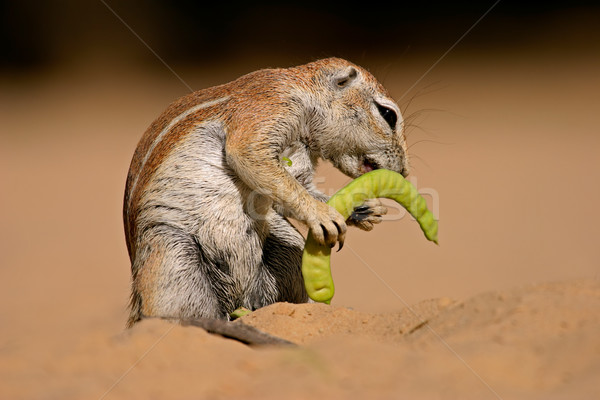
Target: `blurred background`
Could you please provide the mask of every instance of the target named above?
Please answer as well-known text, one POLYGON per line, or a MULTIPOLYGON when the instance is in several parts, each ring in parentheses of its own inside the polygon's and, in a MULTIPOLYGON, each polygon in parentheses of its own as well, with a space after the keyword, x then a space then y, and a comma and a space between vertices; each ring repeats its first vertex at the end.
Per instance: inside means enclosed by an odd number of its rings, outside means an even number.
MULTIPOLYGON (((350 231, 344 250, 333 257, 337 293, 333 303, 368 311, 396 310, 424 299, 447 296, 459 300, 480 292, 540 282, 598 276, 600 261, 599 238, 600 118, 600 8, 592 2, 546 2, 542 5, 525 5, 520 2, 335 3, 321 2, 212 2, 209 6, 196 1, 4 1, 0 2, 0 242, 0 337, 7 342, 44 343, 67 346, 71 337, 97 328, 118 333, 124 326, 129 290, 129 265, 121 219, 122 198, 128 166, 137 142, 150 123, 175 99, 191 91, 230 81, 245 73, 264 67, 287 67, 330 56, 344 57, 369 69, 385 85, 404 110, 414 181, 435 208, 440 222, 440 247, 427 243, 414 222, 392 209, 390 218, 372 232, 350 231)), ((324 163, 319 170, 319 185, 326 193, 339 188, 349 180, 324 163)))
MULTIPOLYGON (((520 48, 530 45, 550 50, 590 50, 597 41, 596 19, 598 7, 594 1, 547 1, 540 5, 507 1, 471 2, 396 2, 387 5, 359 6, 340 2, 296 1, 283 2, 267 1, 202 4, 192 0, 164 1, 115 1, 103 0, 83 2, 74 0, 3 2, 0 38, 3 51, 2 66, 23 72, 74 63, 104 60, 114 66, 127 67, 161 68, 157 55, 175 69, 185 65, 222 67, 224 63, 241 63, 251 59, 274 59, 294 63, 331 55, 368 60, 375 55, 391 59, 408 59, 424 52, 440 55, 472 28, 457 50, 469 51, 473 54, 490 49, 502 50, 520 48)), ((259 67, 264 67, 264 61, 259 61, 259 67)))

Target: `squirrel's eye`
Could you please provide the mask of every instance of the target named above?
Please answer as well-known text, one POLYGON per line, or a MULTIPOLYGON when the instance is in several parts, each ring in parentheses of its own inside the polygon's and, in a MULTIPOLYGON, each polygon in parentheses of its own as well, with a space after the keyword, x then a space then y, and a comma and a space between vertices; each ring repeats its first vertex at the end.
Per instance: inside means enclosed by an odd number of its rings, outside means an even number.
POLYGON ((397 116, 395 111, 389 108, 383 106, 377 103, 376 103, 379 113, 388 124, 393 131, 394 131, 396 126, 397 120, 397 116))

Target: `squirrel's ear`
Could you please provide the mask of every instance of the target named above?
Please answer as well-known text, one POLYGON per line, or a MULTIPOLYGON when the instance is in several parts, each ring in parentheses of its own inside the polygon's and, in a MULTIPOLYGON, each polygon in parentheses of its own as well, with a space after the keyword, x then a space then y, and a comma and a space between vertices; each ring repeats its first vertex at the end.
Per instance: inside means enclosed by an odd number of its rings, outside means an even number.
POLYGON ((343 88, 348 86, 359 76, 357 71, 354 67, 350 66, 343 70, 338 72, 334 77, 333 81, 336 87, 343 88))

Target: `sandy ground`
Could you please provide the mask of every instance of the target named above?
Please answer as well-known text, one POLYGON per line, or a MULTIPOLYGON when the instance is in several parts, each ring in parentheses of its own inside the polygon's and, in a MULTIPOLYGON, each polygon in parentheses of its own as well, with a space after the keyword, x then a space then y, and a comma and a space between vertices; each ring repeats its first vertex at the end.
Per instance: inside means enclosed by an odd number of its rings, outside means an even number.
MULTIPOLYGON (((241 321, 300 344, 295 348, 254 348, 195 329, 151 319, 124 333, 129 283, 129 265, 121 224, 122 193, 130 159, 140 134, 170 101, 188 91, 166 71, 125 68, 120 62, 96 67, 91 62, 31 77, 5 76, 1 78, 0 217, 0 398, 72 399, 193 398, 403 398, 598 398, 600 367, 600 252, 597 242, 600 232, 600 161, 599 157, 600 59, 596 56, 524 49, 463 54, 457 48, 407 95, 403 95, 440 56, 428 53, 414 59, 357 60, 371 69, 406 109, 413 178, 440 220, 440 247, 425 241, 415 223, 396 208, 374 232, 350 231, 344 250, 332 256, 336 293, 332 306, 276 304, 245 317, 241 321)), ((223 82, 255 68, 255 63, 211 70, 185 69, 178 72, 197 89, 223 82)), ((349 180, 325 164, 319 171, 319 186, 326 192, 339 188, 349 180)))

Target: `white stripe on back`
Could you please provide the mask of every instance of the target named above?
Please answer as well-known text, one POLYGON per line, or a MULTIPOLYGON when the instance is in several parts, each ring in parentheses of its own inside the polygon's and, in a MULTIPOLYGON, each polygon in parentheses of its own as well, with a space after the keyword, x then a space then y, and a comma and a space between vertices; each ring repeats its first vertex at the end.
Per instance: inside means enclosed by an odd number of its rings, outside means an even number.
POLYGON ((230 99, 229 95, 224 97, 220 98, 196 105, 180 114, 171 121, 157 136, 153 142, 142 160, 138 173, 134 179, 128 193, 128 201, 126 213, 129 214, 130 205, 134 191, 137 185, 139 175, 143 170, 145 165, 153 151, 163 138, 173 127, 191 114, 199 110, 219 104, 230 99))

